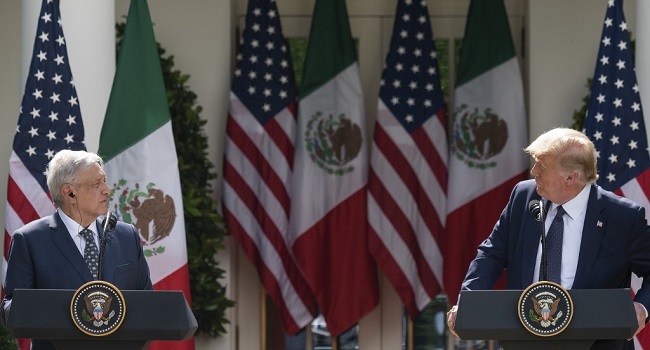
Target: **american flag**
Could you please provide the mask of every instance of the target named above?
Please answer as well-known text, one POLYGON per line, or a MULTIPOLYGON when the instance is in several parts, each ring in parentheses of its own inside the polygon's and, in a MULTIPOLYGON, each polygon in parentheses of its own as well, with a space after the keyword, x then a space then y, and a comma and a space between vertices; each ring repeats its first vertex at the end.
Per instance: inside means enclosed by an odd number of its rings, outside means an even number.
MULTIPOLYGON (((607 7, 588 107, 583 130, 595 145, 598 157, 598 184, 604 188, 631 199, 645 207, 646 212, 650 212, 648 196, 650 192, 650 158, 638 86, 634 68, 633 55, 626 21, 623 13, 622 0, 610 0, 607 7)), ((635 339, 638 348, 650 349, 650 336, 645 328, 635 339)), ((633 290, 636 291, 641 284, 636 275, 633 281, 633 290)))
MULTIPOLYGON (((38 218, 52 214, 55 210, 46 183, 46 169, 50 159, 61 149, 85 150, 84 131, 78 99, 69 64, 65 39, 61 22, 58 0, 44 0, 40 12, 31 62, 21 106, 10 159, 5 220, 3 276, 6 268, 11 236, 16 229, 38 218)), ((23 348, 29 348, 29 342, 20 342, 23 348)))
POLYGON ((314 317, 316 310, 315 302, 308 285, 294 262, 287 240, 287 233, 291 201, 289 183, 292 172, 296 123, 296 89, 291 68, 287 45, 282 32, 278 10, 274 0, 249 0, 245 27, 239 50, 230 97, 230 104, 225 151, 223 202, 226 222, 230 231, 254 265, 266 290, 279 310, 288 334, 293 334, 309 323, 314 317))
POLYGON ((439 243, 445 222, 447 177, 447 145, 443 94, 441 90, 436 51, 426 1, 399 0, 390 47, 381 81, 377 119, 372 147, 369 184, 368 212, 371 229, 369 243, 372 254, 380 267, 396 289, 411 317, 416 316, 442 288, 443 260, 439 243))
POLYGON ((636 178, 650 166, 650 156, 647 149, 647 142, 642 109, 632 56, 632 49, 621 1, 609 0, 604 24, 588 107, 583 130, 595 144, 598 154, 598 172, 600 176, 598 183, 601 187, 612 191, 619 190, 625 192, 624 187, 630 182, 637 182, 636 178))
POLYGON ((32 58, 22 101, 10 159, 6 216, 4 259, 5 270, 11 234, 23 225, 43 216, 51 215, 54 210, 46 183, 46 169, 50 159, 61 149, 85 150, 84 131, 78 99, 69 64, 65 40, 61 23, 58 0, 44 0, 40 13, 32 58))

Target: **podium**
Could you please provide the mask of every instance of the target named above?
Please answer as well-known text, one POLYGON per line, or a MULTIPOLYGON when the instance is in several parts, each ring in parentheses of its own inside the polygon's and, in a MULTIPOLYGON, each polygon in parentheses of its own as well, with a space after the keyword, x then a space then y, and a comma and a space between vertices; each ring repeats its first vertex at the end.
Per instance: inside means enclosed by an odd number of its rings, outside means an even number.
POLYGON ((538 336, 528 331, 520 322, 517 309, 522 290, 509 290, 497 291, 491 290, 461 291, 455 329, 461 339, 486 340, 490 339, 497 340, 504 350, 578 349, 589 349, 596 340, 609 339, 631 339, 638 326, 630 289, 580 289, 568 291, 573 303, 574 313, 570 324, 559 334, 550 337, 538 336))
POLYGON ((47 339, 58 349, 96 349, 100 350, 117 349, 123 350, 144 349, 154 340, 183 340, 191 338, 198 327, 197 323, 181 291, 122 290, 125 306, 125 317, 120 327, 112 333, 104 336, 91 336, 84 333, 75 326, 71 316, 71 303, 75 290, 33 289, 15 289, 7 322, 7 329, 15 338, 47 339))

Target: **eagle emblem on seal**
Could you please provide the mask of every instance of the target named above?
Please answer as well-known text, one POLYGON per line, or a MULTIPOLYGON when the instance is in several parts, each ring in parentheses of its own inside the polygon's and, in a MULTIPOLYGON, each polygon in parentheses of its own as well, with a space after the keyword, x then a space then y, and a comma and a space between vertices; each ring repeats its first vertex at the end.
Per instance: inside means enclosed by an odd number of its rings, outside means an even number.
POLYGON ((110 312, 110 306, 113 298, 103 292, 95 292, 84 296, 84 300, 86 307, 87 315, 84 315, 84 319, 89 322, 91 322, 97 327, 108 324, 108 322, 114 315, 114 311, 110 312))
POLYGON ((542 298, 538 299, 534 297, 531 297, 533 304, 535 315, 530 314, 534 322, 540 323, 543 327, 547 327, 552 324, 554 325, 557 320, 562 317, 562 312, 557 312, 561 298, 550 299, 552 298, 542 298))

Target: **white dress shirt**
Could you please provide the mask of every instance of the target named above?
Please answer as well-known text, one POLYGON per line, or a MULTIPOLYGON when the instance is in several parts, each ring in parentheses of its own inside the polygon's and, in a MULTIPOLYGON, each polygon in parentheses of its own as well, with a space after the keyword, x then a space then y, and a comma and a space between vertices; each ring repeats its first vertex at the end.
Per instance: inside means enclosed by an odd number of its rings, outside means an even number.
MULTIPOLYGON (((574 198, 562 205, 566 213, 563 217, 564 225, 562 252, 561 279, 561 285, 566 289, 571 289, 575 278, 581 245, 585 216, 591 188, 591 184, 587 184, 579 194, 574 198)), ((557 213, 558 204, 552 202, 545 219, 545 234, 549 229, 551 224, 557 213)), ((542 252, 541 239, 537 252, 536 265, 533 278, 533 282, 539 281, 540 265, 542 252)))

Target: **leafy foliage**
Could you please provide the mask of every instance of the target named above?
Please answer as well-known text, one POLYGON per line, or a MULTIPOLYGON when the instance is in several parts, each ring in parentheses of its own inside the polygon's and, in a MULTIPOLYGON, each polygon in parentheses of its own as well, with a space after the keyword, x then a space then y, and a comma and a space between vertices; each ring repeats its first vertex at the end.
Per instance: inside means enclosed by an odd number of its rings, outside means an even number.
MULTIPOLYGON (((572 128, 575 130, 582 131, 585 117, 587 112, 588 105, 590 98, 590 93, 593 80, 592 78, 588 78, 585 86, 588 91, 587 95, 582 98, 583 104, 580 109, 574 110, 573 117, 572 116, 573 121, 572 128)), ((633 37, 633 33, 629 31, 630 38, 630 42, 632 54, 633 62, 635 58, 635 40, 633 37)))
POLYGON ((4 325, 0 324, 0 349, 13 350, 18 350, 19 348, 18 344, 16 340, 8 331, 4 325))
POLYGON ((587 112, 587 108, 590 98, 590 94, 592 82, 592 78, 589 78, 585 85, 588 91, 587 95, 582 98, 583 104, 580 109, 574 111, 572 119, 573 119, 572 129, 582 131, 583 126, 585 117, 587 112))
MULTIPOLYGON (((200 117, 203 108, 196 103, 197 95, 186 85, 190 75, 183 74, 174 68, 174 56, 165 56, 165 50, 157 43, 171 117, 182 189, 189 271, 193 313, 198 322, 198 333, 203 333, 212 337, 216 337, 226 332, 224 325, 229 322, 225 315, 226 310, 235 304, 226 297, 226 287, 221 284, 225 272, 214 258, 218 250, 224 249, 223 239, 227 234, 223 218, 219 215, 216 201, 212 197, 212 182, 218 177, 213 171, 213 164, 209 161, 207 151, 207 138, 202 131, 207 121, 200 117)), ((119 57, 119 49, 123 35, 125 23, 117 23, 117 51, 119 57)))

